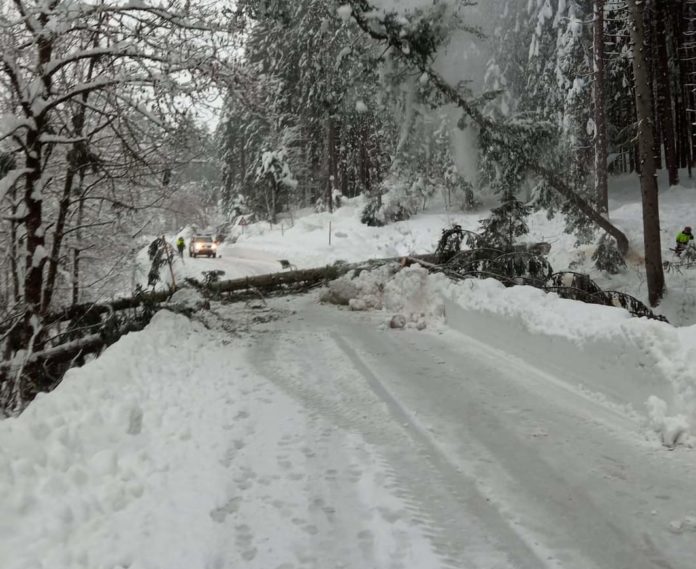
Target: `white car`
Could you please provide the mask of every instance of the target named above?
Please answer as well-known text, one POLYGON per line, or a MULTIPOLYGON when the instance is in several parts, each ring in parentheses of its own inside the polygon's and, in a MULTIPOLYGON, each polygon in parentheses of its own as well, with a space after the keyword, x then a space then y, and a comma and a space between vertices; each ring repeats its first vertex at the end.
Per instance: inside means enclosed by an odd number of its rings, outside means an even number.
POLYGON ((210 235, 194 235, 190 241, 188 251, 190 257, 195 257, 202 255, 215 258, 217 255, 217 244, 210 235))

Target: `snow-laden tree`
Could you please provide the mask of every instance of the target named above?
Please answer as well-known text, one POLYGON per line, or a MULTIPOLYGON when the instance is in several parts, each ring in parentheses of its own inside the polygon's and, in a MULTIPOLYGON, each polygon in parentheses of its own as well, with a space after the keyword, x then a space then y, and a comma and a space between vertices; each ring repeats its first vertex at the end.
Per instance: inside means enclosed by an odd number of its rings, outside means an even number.
POLYGON ((215 2, 173 0, 130 2, 99 0, 90 4, 62 0, 16 0, 0 8, 0 140, 17 164, 0 182, 0 203, 4 212, 10 212, 16 227, 14 250, 17 256, 17 277, 21 282, 11 342, 15 347, 33 349, 43 345, 42 319, 56 302, 57 283, 68 262, 65 255, 66 240, 76 237, 75 253, 94 247, 99 228, 109 227, 111 234, 126 230, 132 235, 138 222, 147 225, 146 211, 165 203, 172 192, 171 171, 177 161, 172 140, 194 107, 223 69, 220 58, 229 34, 219 24, 224 21, 215 2))
MULTIPOLYGON (((298 181, 298 191, 295 196, 303 205, 315 204, 319 198, 328 208, 333 202, 329 196, 339 193, 350 197, 375 188, 387 169, 392 148, 397 139, 391 115, 386 108, 386 102, 376 64, 380 52, 361 40, 362 34, 350 19, 342 16, 341 2, 327 2, 323 0, 301 0, 291 3, 245 0, 238 3, 239 12, 248 29, 241 63, 245 72, 243 88, 237 81, 228 88, 222 124, 219 133, 226 168, 225 191, 230 196, 240 193, 253 197, 257 193, 255 171, 260 155, 269 148, 277 148, 287 128, 297 132, 294 145, 284 145, 298 181)), ((252 199, 260 212, 266 209, 261 200, 252 199)))
MULTIPOLYGON (((629 246, 626 236, 566 181, 555 167, 558 161, 557 127, 550 121, 523 114, 507 117, 498 112, 489 113, 491 99, 496 96, 497 92, 485 93, 477 98, 463 89, 446 81, 433 65, 439 50, 448 37, 438 19, 442 9, 439 4, 433 10, 417 11, 410 14, 376 10, 369 0, 350 0, 352 16, 365 33, 388 48, 391 54, 406 66, 418 71, 426 82, 439 92, 444 100, 453 102, 462 110, 463 123, 470 121, 477 128, 480 152, 493 168, 496 162, 517 162, 503 167, 504 171, 524 173, 528 178, 540 177, 546 186, 558 194, 585 218, 602 228, 616 238, 620 251, 625 252, 629 246)), ((463 23, 459 26, 461 30, 480 36, 480 32, 463 23)))
POLYGON ((269 220, 272 224, 277 222, 278 203, 281 199, 283 189, 287 192, 294 190, 297 186, 297 182, 291 170, 287 157, 286 149, 282 148, 278 150, 267 150, 262 153, 256 175, 257 182, 266 187, 263 193, 269 220))

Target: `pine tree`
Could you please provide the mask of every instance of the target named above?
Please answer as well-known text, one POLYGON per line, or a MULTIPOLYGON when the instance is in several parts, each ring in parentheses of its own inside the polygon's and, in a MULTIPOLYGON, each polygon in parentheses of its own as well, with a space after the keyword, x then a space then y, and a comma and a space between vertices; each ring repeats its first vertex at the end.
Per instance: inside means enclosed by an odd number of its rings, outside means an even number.
POLYGON ((503 195, 499 206, 491 210, 491 215, 487 219, 480 221, 480 228, 478 246, 498 249, 502 251, 510 251, 515 243, 517 238, 528 233, 526 219, 532 209, 518 200, 512 191, 506 191, 503 195))

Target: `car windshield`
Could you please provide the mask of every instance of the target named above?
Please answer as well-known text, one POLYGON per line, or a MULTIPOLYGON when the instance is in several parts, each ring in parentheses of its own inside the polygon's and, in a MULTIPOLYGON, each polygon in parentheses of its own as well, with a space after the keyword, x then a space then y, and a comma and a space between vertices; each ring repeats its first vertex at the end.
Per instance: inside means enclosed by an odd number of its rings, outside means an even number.
POLYGON ((196 237, 195 239, 194 237, 194 242, 202 242, 209 243, 213 242, 212 237, 196 237))

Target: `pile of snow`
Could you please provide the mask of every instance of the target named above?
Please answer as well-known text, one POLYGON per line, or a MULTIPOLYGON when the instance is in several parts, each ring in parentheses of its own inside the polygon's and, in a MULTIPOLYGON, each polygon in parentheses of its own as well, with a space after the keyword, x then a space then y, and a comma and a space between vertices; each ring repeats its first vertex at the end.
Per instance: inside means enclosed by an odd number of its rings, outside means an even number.
POLYGON ((384 289, 386 284, 397 272, 400 266, 396 263, 390 263, 373 270, 355 270, 329 283, 328 287, 321 294, 321 301, 339 305, 347 305, 353 310, 360 310, 381 309, 384 304, 384 289))
POLYGON ((413 327, 422 331, 431 321, 441 321, 444 317, 444 303, 440 291, 446 277, 439 275, 429 275, 428 271, 417 264, 403 269, 386 283, 384 291, 384 308, 396 316, 396 322, 393 316, 390 325, 395 328, 413 327))
POLYGON ((181 287, 173 294, 169 300, 170 304, 192 309, 193 310, 197 310, 206 306, 207 301, 198 290, 190 287, 181 287))
POLYGON ((129 334, 84 368, 70 370, 55 392, 40 395, 20 417, 0 421, 0 565, 5 569, 129 567, 207 567, 224 529, 207 514, 219 504, 229 473, 218 461, 225 438, 219 426, 229 420, 218 403, 220 387, 228 376, 210 367, 208 375, 192 381, 193 370, 204 365, 212 350, 204 329, 183 317, 162 310, 144 332, 129 334))
POLYGON ((440 292, 444 276, 430 276, 427 270, 417 265, 401 269, 397 263, 391 263, 370 271, 366 270, 357 273, 353 271, 331 282, 320 297, 323 302, 349 306, 351 310, 361 311, 370 310, 384 310, 390 313, 390 328, 415 328, 419 330, 425 329, 430 321, 442 320, 444 316, 444 304, 440 292))

